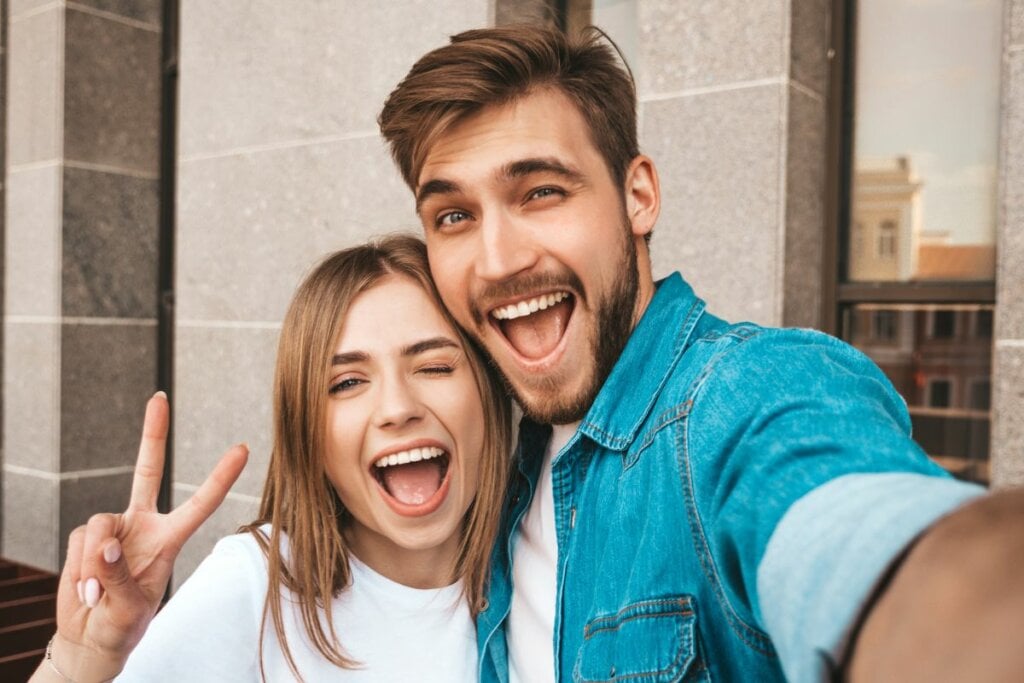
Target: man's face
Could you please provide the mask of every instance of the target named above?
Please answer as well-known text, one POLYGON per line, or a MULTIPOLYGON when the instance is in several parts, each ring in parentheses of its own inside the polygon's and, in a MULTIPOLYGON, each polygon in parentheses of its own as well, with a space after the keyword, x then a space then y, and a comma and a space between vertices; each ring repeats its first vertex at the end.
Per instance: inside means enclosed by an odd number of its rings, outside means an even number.
POLYGON ((482 344, 502 372, 525 412, 540 422, 562 424, 582 418, 614 364, 653 290, 643 235, 650 230, 657 213, 657 182, 651 162, 640 156, 627 173, 625 196, 589 138, 587 124, 570 100, 556 89, 543 89, 503 106, 488 107, 458 123, 437 139, 427 155, 416 185, 418 212, 424 226, 431 269, 444 302, 459 323, 482 344))

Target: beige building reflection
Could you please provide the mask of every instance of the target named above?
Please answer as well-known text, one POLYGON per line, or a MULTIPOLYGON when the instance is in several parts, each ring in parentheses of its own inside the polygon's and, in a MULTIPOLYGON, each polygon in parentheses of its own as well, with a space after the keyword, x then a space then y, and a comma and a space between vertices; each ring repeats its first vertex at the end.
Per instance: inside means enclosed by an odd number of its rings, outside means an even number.
MULTIPOLYGON (((991 305, 901 305, 864 303, 853 308, 847 321, 847 339, 871 357, 885 372, 910 407, 915 439, 940 463, 960 476, 984 481, 988 480, 993 312, 991 305)), ((900 283, 930 281, 992 281, 995 270, 995 246, 987 244, 953 244, 947 233, 927 232, 921 209, 921 182, 907 156, 858 164, 855 177, 848 264, 850 280, 900 283)))

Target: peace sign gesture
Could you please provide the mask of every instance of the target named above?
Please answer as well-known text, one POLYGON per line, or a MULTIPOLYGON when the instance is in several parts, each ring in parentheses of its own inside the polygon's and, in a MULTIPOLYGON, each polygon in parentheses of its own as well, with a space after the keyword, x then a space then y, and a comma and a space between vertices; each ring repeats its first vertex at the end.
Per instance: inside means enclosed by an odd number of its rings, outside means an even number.
POLYGON ((117 674, 152 620, 166 588, 175 558, 186 541, 218 507, 245 466, 249 451, 244 444, 230 448, 196 492, 168 515, 157 512, 156 503, 162 477, 170 410, 165 393, 159 391, 147 404, 142 437, 127 510, 119 514, 108 513, 96 514, 70 534, 66 562, 60 579, 57 602, 58 631, 52 644, 52 662, 43 662, 31 680, 61 680, 57 675, 83 682, 107 680, 117 674))

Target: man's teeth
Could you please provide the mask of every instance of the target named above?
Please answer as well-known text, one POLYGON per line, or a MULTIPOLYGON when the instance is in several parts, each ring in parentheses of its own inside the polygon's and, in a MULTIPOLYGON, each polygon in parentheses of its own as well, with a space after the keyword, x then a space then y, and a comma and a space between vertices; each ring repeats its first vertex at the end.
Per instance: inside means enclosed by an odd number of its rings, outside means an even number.
POLYGON ((443 449, 436 447, 424 447, 411 449, 391 454, 383 457, 375 462, 375 467, 382 468, 393 465, 406 464, 434 458, 439 456, 444 453, 443 449))
POLYGON ((566 292, 556 292, 494 309, 492 312, 493 317, 499 320, 510 320, 528 315, 539 310, 543 310, 563 300, 569 296, 566 292))

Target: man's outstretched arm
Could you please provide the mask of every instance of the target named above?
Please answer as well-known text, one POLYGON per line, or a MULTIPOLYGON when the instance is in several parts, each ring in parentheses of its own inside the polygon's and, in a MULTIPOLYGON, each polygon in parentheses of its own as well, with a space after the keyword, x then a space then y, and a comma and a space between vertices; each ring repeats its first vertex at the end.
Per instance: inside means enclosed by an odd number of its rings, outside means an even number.
POLYGON ((1024 488, 1001 491, 975 500, 935 524, 911 548, 865 617, 851 655, 848 679, 854 682, 970 681, 980 683, 1024 680, 1024 488))

